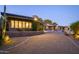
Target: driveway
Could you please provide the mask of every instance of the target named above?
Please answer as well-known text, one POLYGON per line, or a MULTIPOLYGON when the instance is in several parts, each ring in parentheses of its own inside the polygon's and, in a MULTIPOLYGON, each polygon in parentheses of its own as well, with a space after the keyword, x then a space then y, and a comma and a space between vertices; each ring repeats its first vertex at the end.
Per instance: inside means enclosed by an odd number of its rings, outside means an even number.
POLYGON ((10 51, 7 53, 20 54, 72 54, 79 53, 79 47, 75 45, 72 39, 67 36, 66 37, 63 33, 57 32, 50 32, 52 33, 48 33, 39 35, 33 36, 26 38, 27 37, 19 38, 16 37, 16 39, 23 40, 22 42, 18 44, 11 48, 5 50, 10 51))

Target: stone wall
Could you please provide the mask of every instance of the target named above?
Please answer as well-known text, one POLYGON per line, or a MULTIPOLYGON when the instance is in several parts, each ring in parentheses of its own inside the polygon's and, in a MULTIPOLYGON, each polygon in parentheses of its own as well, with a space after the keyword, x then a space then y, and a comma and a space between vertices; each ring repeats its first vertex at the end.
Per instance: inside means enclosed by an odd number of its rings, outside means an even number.
POLYGON ((17 37, 30 36, 43 34, 45 33, 42 31, 7 31, 7 34, 11 37, 17 37))

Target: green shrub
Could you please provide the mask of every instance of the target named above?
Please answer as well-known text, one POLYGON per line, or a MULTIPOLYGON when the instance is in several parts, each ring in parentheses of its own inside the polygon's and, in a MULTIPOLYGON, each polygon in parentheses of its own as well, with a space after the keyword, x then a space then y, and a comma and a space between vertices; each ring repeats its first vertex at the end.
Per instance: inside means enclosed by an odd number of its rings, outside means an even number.
POLYGON ((70 25, 71 30, 73 30, 74 34, 75 32, 76 34, 79 29, 79 21, 75 22, 70 25))

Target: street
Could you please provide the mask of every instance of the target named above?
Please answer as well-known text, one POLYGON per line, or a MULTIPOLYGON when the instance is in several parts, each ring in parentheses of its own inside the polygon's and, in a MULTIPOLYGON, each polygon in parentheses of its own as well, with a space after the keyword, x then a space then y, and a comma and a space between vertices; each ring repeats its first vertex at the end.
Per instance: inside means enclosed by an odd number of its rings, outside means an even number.
POLYGON ((71 54, 78 53, 79 53, 79 48, 76 46, 75 45, 72 41, 72 39, 67 36, 66 37, 63 33, 59 32, 50 32, 52 33, 47 33, 39 35, 29 37, 29 38, 24 37, 24 38, 17 38, 15 39, 22 40, 23 39, 23 41, 14 47, 6 50, 10 52, 8 53, 16 54, 20 54, 18 53, 23 54, 69 54, 73 53, 71 54))

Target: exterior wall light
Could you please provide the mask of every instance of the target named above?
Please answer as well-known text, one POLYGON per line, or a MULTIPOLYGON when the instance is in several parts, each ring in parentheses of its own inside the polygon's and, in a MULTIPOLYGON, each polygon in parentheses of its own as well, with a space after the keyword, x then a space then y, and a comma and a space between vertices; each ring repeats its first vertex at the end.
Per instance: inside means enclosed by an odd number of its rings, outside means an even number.
POLYGON ((38 21, 38 17, 37 19, 35 16, 34 21, 38 21))

